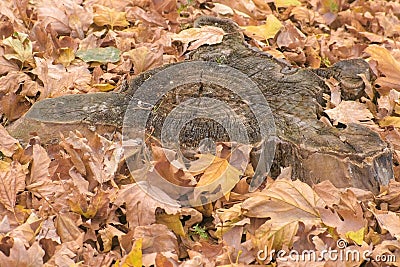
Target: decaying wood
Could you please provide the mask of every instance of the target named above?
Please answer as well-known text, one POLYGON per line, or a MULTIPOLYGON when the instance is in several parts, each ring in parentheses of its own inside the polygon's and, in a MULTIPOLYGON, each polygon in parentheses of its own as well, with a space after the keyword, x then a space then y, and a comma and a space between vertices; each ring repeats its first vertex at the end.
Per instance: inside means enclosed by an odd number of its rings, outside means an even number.
MULTIPOLYGON (((385 185, 393 176, 391 151, 388 146, 375 132, 364 126, 356 124, 349 124, 344 128, 329 127, 318 120, 321 115, 322 93, 329 91, 320 76, 335 77, 342 85, 344 99, 356 99, 363 94, 363 81, 357 74, 364 74, 368 78, 372 77, 367 64, 361 60, 352 60, 339 63, 328 69, 311 70, 295 68, 264 53, 251 49, 244 43, 242 35, 234 24, 229 21, 205 17, 198 20, 196 26, 209 25, 221 27, 228 33, 221 44, 201 47, 189 55, 190 61, 204 61, 229 66, 243 73, 261 90, 271 109, 276 129, 276 142, 275 157, 271 171, 273 178, 278 175, 281 167, 292 166, 292 176, 310 184, 328 180, 338 187, 357 187, 377 192, 380 185, 385 185)), ((103 132, 121 128, 124 115, 130 100, 144 82, 153 79, 160 71, 168 69, 169 65, 144 73, 133 80, 129 86, 118 93, 102 93, 68 96, 44 100, 34 104, 30 111, 22 118, 9 128, 12 135, 26 140, 31 132, 35 132, 46 141, 52 138, 57 138, 59 131, 64 132, 78 128, 82 130, 103 132)), ((243 118, 243 123, 252 143, 260 142, 260 135, 253 113, 246 105, 245 101, 233 93, 232 84, 226 83, 215 84, 204 77, 203 81, 178 86, 161 97, 156 109, 152 110, 146 124, 148 133, 159 139, 161 135, 161 128, 167 116, 175 107, 192 98, 205 97, 222 101, 243 118)), ((224 129, 216 120, 198 119, 188 123, 180 133, 180 140, 183 146, 197 146, 199 140, 208 137, 220 141, 229 141, 229 137, 224 129)), ((182 79, 180 72, 170 77, 172 82, 182 79)), ((198 69, 189 70, 186 73, 196 72, 198 69)), ((183 118, 189 114, 182 113, 183 118)))

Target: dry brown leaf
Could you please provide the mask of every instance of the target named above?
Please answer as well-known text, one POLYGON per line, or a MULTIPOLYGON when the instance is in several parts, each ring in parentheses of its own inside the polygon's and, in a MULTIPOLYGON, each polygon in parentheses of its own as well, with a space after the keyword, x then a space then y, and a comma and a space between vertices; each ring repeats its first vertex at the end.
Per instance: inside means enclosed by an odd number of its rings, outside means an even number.
POLYGON ((60 237, 63 243, 73 241, 77 241, 81 235, 82 234, 83 234, 79 228, 78 227, 76 220, 77 214, 69 213, 59 213, 56 218, 55 223, 57 233, 60 237))
POLYGON ((192 28, 181 31, 179 34, 175 34, 171 37, 173 40, 180 41, 185 44, 191 43, 188 50, 192 50, 196 49, 202 45, 207 44, 209 45, 221 43, 225 34, 224 30, 218 27, 210 26, 204 26, 200 28, 192 28))
POLYGON ((36 267, 43 266, 43 259, 45 252, 41 247, 38 242, 34 242, 27 250, 22 240, 18 238, 14 238, 12 248, 10 249, 10 253, 9 258, 0 251, 0 263, 4 266, 19 266, 23 267, 27 266, 36 267))
POLYGON ((299 228, 299 222, 297 221, 281 223, 274 223, 270 221, 267 221, 256 230, 253 239, 252 237, 253 242, 258 249, 262 250, 266 247, 271 249, 280 250, 287 247, 292 247, 294 242, 296 238, 296 234, 299 228))
POLYGON ((189 170, 193 175, 197 175, 202 174, 196 186, 198 187, 210 185, 216 181, 221 179, 228 187, 224 188, 226 189, 230 186, 232 186, 231 189, 238 182, 241 174, 241 172, 230 164, 228 160, 222 158, 216 157, 210 154, 200 154, 199 159, 193 162, 189 170))
POLYGON ((32 162, 30 175, 30 179, 28 179, 27 184, 31 184, 36 183, 40 181, 45 181, 49 180, 49 168, 51 160, 48 155, 45 149, 39 145, 34 143, 33 147, 32 158, 32 162))
POLYGON ((157 25, 162 27, 167 28, 168 26, 166 19, 162 16, 156 12, 147 12, 141 8, 137 6, 133 6, 126 9, 126 16, 128 21, 136 22, 135 21, 135 20, 139 20, 151 24, 157 25))
POLYGON ((389 204, 389 210, 393 211, 397 211, 400 207, 400 182, 394 180, 390 180, 389 182, 388 189, 377 197, 377 201, 381 201, 385 202, 389 204))
POLYGON ((160 202, 151 197, 147 192, 150 190, 157 193, 157 188, 152 188, 142 182, 138 183, 129 185, 123 187, 118 193, 117 197, 113 203, 118 206, 122 206, 125 202, 126 206, 126 217, 130 229, 134 229, 136 226, 143 225, 149 225, 156 222, 155 212, 158 207, 164 209, 166 213, 171 214, 175 214, 179 212, 178 206, 172 206, 165 203, 174 203, 174 201, 161 191, 159 193, 160 198, 165 202, 160 202))
POLYGON ((134 71, 136 75, 140 74, 142 72, 161 65, 162 64, 163 54, 163 49, 156 49, 156 53, 145 46, 143 47, 136 48, 124 53, 124 56, 128 56, 133 62, 134 66, 134 71))
POLYGON ((5 161, 0 161, 0 201, 8 210, 13 212, 16 204, 16 199, 17 193, 22 192, 25 188, 25 178, 27 170, 25 165, 25 167, 18 162, 14 161, 10 163, 3 162, 5 161))
POLYGON ((43 0, 36 3, 37 7, 37 12, 39 20, 44 22, 44 25, 49 25, 50 23, 52 29, 61 34, 71 34, 72 37, 77 37, 83 40, 85 32, 86 32, 93 21, 93 16, 92 12, 88 9, 83 7, 77 2, 71 2, 67 0, 43 0))
POLYGON ((243 202, 242 207, 245 216, 259 218, 271 218, 271 222, 278 223, 287 223, 296 221, 300 221, 317 224, 321 222, 318 208, 326 206, 325 205, 324 201, 306 184, 298 180, 293 181, 285 179, 280 179, 273 182, 271 186, 265 189, 256 196, 249 198, 243 202))
POLYGON ((180 220, 181 216, 180 214, 169 214, 165 213, 162 209, 157 209, 156 212, 156 223, 165 225, 166 226, 172 231, 176 234, 180 236, 186 236, 182 223, 180 220))
POLYGON ((393 57, 389 51, 385 48, 380 46, 375 45, 371 45, 365 49, 365 53, 366 52, 370 54, 372 59, 378 62, 378 68, 386 77, 379 77, 376 82, 382 86, 389 87, 387 88, 392 89, 400 90, 400 62, 393 57))
POLYGON ((327 180, 312 186, 315 191, 329 206, 338 205, 340 201, 340 190, 333 185, 331 181, 327 180))
POLYGON ((365 104, 353 101, 341 101, 339 105, 333 109, 325 110, 325 112, 333 122, 334 125, 338 125, 339 122, 345 124, 352 123, 371 122, 371 119, 373 119, 373 115, 368 109, 365 104))
POLYGON ((7 157, 11 157, 20 147, 18 140, 9 135, 9 134, 5 128, 1 125, 0 126, 0 151, 3 155, 7 157))
POLYGON ((348 190, 346 192, 341 194, 341 200, 340 205, 333 207, 336 209, 327 209, 324 207, 319 207, 318 209, 322 220, 324 224, 328 226, 336 229, 339 235, 344 239, 350 231, 355 232, 359 231, 365 227, 365 221, 362 209, 355 195, 352 191, 348 190))
POLYGON ((99 230, 99 237, 101 238, 103 246, 102 253, 111 251, 113 240, 114 237, 118 237, 116 238, 120 239, 120 237, 124 235, 124 233, 113 226, 112 225, 108 225, 103 229, 99 230))
POLYGON ((375 217, 377 220, 381 228, 387 230, 392 236, 398 240, 400 239, 400 217, 396 213, 389 211, 388 212, 384 214, 380 213, 374 213, 375 217))
POLYGON ((176 236, 164 225, 160 224, 151 224, 153 225, 137 226, 134 230, 134 234, 133 236, 136 240, 140 238, 143 240, 142 247, 143 254, 148 254, 156 252, 178 252, 178 245, 176 240, 176 236))

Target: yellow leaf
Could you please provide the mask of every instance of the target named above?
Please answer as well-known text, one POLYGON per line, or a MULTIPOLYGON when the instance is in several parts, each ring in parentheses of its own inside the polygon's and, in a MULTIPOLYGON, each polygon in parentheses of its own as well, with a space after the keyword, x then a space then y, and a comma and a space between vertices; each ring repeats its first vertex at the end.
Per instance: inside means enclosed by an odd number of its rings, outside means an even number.
POLYGON ((160 224, 164 224, 165 225, 176 234, 181 236, 185 236, 185 233, 183 228, 182 223, 180 220, 180 215, 178 214, 172 214, 160 213, 156 213, 156 222, 160 224))
POLYGON ((247 35, 261 40, 266 40, 270 38, 274 38, 275 36, 283 26, 281 22, 273 15, 272 14, 267 16, 267 19, 265 24, 257 26, 250 26, 242 27, 247 35))
POLYGON ((32 42, 28 39, 28 35, 24 33, 15 32, 13 35, 3 40, 3 44, 8 46, 12 48, 15 52, 14 54, 5 54, 4 56, 7 60, 14 59, 18 60, 23 63, 25 62, 29 62, 33 61, 33 51, 32 42))
POLYGON ((266 246, 276 250, 279 250, 285 247, 290 247, 293 245, 294 239, 298 230, 299 226, 299 222, 295 221, 287 223, 287 222, 274 223, 270 221, 267 221, 256 230, 253 240, 254 244, 260 249, 262 249, 266 246))
POLYGON ((63 48, 61 48, 60 54, 56 61, 56 63, 60 63, 61 64, 65 67, 68 67, 70 64, 75 58, 75 54, 73 50, 67 47, 63 48))
POLYGON ((346 237, 352 240, 358 244, 358 245, 362 245, 364 237, 364 227, 363 227, 358 230, 359 231, 353 232, 355 231, 350 231, 346 233, 346 237))
MULTIPOLYGON (((238 181, 240 177, 241 173, 240 171, 231 165, 229 163, 226 159, 216 157, 210 154, 201 154, 197 162, 211 162, 205 170, 199 171, 194 171, 194 175, 201 173, 203 173, 197 185, 197 187, 203 186, 211 184, 217 180, 221 179, 221 181, 227 182, 227 180, 232 181, 238 181)), ((196 162, 197 161, 193 162, 193 166, 196 166, 196 162)), ((193 170, 191 167, 190 171, 193 170)))
POLYGON ((127 256, 125 260, 122 264, 122 267, 142 267, 142 238, 138 239, 134 242, 132 249, 128 255, 127 256))
POLYGON ((126 12, 119 12, 113 9, 103 6, 99 5, 95 5, 95 12, 93 20, 96 25, 101 26, 110 25, 112 29, 116 26, 125 27, 129 25, 129 23, 126 18, 126 12))
POLYGON ((275 5, 277 8, 282 7, 297 6, 301 5, 301 2, 297 0, 275 0, 275 5))
POLYGON ((399 128, 400 128, 400 117, 399 117, 390 116, 386 117, 380 121, 379 120, 379 124, 381 127, 392 126, 399 128))
POLYGON ((92 86, 98 89, 102 92, 107 92, 112 90, 117 86, 113 85, 112 85, 108 83, 104 84, 95 84, 92 86))

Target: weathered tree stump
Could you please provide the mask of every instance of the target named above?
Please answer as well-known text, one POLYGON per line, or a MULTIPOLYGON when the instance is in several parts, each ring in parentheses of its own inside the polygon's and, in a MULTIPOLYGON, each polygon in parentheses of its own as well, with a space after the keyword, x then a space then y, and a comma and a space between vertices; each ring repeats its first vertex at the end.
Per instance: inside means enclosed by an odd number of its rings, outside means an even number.
POLYGON ((96 130, 101 133, 122 127, 124 115, 132 98, 136 96, 145 83, 154 85, 154 91, 146 91, 158 100, 146 114, 146 133, 157 139, 162 139, 162 128, 174 108, 192 99, 199 99, 192 105, 199 105, 198 108, 183 110, 179 113, 182 119, 189 117, 196 110, 200 110, 196 118, 183 125, 176 124, 180 145, 184 147, 196 147, 202 139, 209 138, 219 141, 232 141, 219 117, 228 118, 223 109, 218 110, 218 105, 210 104, 209 109, 215 118, 201 118, 202 111, 201 100, 206 99, 212 103, 212 99, 221 101, 236 114, 243 126, 247 135, 248 141, 254 144, 261 141, 263 125, 268 125, 272 118, 275 124, 275 155, 270 173, 274 178, 278 175, 281 167, 292 166, 292 176, 310 184, 328 180, 338 187, 357 187, 377 192, 380 185, 386 185, 393 176, 391 151, 388 146, 375 132, 364 126, 356 124, 349 124, 344 128, 336 128, 327 126, 319 120, 323 104, 322 93, 330 91, 320 76, 333 76, 341 82, 343 98, 348 99, 356 99, 362 95, 364 86, 362 79, 356 74, 363 73, 368 78, 372 77, 367 63, 362 60, 351 60, 338 63, 331 68, 314 70, 295 68, 280 60, 274 58, 268 54, 253 50, 244 43, 243 37, 235 24, 226 20, 204 17, 197 21, 196 26, 209 25, 221 27, 227 33, 221 44, 200 47, 189 55, 189 62, 204 62, 198 65, 178 63, 161 67, 142 74, 132 81, 129 86, 116 93, 102 93, 66 96, 36 102, 26 115, 9 128, 10 133, 17 138, 27 139, 30 132, 36 132, 44 141, 57 137, 59 131, 64 132, 78 128, 82 131, 96 130), (244 80, 249 81, 261 91, 272 112, 265 115, 261 120, 256 108, 251 109, 241 93, 247 91, 246 84, 241 88, 231 88, 241 84, 239 79, 232 83, 215 79, 208 73, 204 64, 209 64, 209 69, 215 68, 218 73, 218 66, 228 66, 243 74, 244 80), (170 90, 166 93, 162 91, 167 79, 170 83, 170 90), (178 65, 184 66, 185 77, 182 72, 178 65))

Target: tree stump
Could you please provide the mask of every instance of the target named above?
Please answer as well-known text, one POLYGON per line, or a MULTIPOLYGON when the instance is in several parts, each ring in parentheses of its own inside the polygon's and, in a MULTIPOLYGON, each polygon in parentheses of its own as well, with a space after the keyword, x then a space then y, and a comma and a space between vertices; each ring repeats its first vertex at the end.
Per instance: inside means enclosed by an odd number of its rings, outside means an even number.
POLYGON ((355 187, 378 192, 380 185, 386 185, 393 176, 391 150, 378 134, 365 126, 357 124, 349 124, 342 128, 330 127, 321 122, 323 100, 322 93, 330 91, 320 76, 333 76, 341 82, 343 99, 358 99, 363 93, 364 84, 358 74, 366 74, 367 79, 372 77, 367 63, 362 60, 350 60, 337 63, 332 68, 313 70, 292 67, 288 64, 247 46, 238 27, 231 21, 207 17, 201 17, 194 26, 210 25, 223 28, 226 33, 221 44, 200 47, 188 55, 188 61, 160 67, 140 75, 118 93, 100 93, 64 96, 35 103, 26 115, 8 129, 14 137, 26 140, 31 132, 35 132, 45 141, 58 136, 58 132, 65 132, 78 128, 82 131, 97 131, 101 133, 122 128, 125 114, 135 113, 135 117, 125 121, 130 125, 130 132, 137 136, 134 123, 142 124, 145 134, 159 140, 163 139, 163 128, 167 123, 172 131, 165 139, 171 143, 178 142, 181 148, 196 148, 202 140, 249 142, 254 145, 263 142, 273 142, 274 150, 272 157, 262 154, 265 148, 270 148, 271 143, 260 150, 254 149, 253 153, 254 163, 270 161, 270 175, 276 177, 282 167, 292 166, 292 177, 311 184, 329 180, 337 187, 355 187), (270 140, 262 140, 266 133, 270 140))

